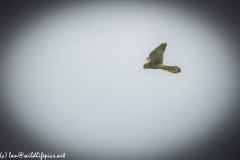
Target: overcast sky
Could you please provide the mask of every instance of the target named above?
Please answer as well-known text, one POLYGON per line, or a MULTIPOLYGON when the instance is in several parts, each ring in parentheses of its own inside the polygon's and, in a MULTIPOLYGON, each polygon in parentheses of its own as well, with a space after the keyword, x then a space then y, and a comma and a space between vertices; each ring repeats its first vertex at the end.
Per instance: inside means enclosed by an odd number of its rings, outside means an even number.
POLYGON ((63 7, 47 12, 41 18, 32 19, 26 27, 20 31, 18 35, 12 43, 4 62, 4 76, 5 93, 11 106, 9 112, 22 127, 45 143, 50 144, 77 155, 82 154, 108 158, 114 156, 133 157, 133 158, 165 153, 193 144, 212 133, 229 119, 233 108, 228 106, 236 92, 237 74, 234 59, 231 55, 234 51, 219 29, 208 21, 183 9, 163 4, 126 2, 110 3, 88 3, 81 5, 63 7), (181 68, 182 72, 178 74, 174 74, 161 70, 142 69, 150 52, 163 42, 168 43, 164 56, 164 65, 175 65, 181 68))

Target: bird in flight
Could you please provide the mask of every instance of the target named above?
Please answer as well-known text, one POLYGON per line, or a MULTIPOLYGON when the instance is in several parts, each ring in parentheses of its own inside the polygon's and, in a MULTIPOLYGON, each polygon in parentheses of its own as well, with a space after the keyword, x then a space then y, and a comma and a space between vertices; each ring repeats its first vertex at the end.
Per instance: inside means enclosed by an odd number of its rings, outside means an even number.
POLYGON ((172 73, 177 73, 181 72, 181 69, 177 66, 168 66, 163 64, 164 55, 163 57, 163 55, 167 45, 167 43, 165 42, 160 45, 149 54, 149 55, 150 56, 145 59, 149 62, 147 63, 145 63, 143 67, 145 70, 145 68, 152 69, 161 69, 166 70, 172 73))

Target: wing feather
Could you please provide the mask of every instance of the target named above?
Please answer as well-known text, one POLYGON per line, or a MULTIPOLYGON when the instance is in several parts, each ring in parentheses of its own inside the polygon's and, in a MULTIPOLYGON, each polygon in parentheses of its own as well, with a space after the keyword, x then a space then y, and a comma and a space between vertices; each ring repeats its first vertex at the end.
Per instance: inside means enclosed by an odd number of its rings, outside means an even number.
POLYGON ((163 43, 160 45, 149 54, 151 64, 152 63, 161 63, 162 65, 163 61, 163 57, 164 59, 163 54, 166 48, 167 44, 168 43, 163 43))

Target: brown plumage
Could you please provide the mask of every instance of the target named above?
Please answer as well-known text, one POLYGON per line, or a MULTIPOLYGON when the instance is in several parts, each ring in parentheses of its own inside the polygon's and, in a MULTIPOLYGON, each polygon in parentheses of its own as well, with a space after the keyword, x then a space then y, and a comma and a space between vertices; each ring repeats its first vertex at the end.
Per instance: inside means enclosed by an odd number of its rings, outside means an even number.
POLYGON ((152 51, 146 59, 149 62, 145 64, 144 64, 143 68, 146 69, 144 68, 151 69, 161 69, 166 70, 172 73, 177 73, 181 72, 181 69, 177 66, 168 66, 164 64, 163 63, 163 57, 164 59, 163 55, 167 45, 167 43, 162 43, 162 44, 158 46, 155 50, 152 51))

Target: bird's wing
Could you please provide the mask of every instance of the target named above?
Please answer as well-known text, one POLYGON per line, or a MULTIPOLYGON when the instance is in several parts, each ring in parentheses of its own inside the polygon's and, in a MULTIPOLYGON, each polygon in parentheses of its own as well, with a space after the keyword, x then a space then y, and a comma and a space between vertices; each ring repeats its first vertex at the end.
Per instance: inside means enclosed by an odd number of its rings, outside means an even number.
POLYGON ((163 57, 164 59, 163 54, 166 48, 167 44, 168 43, 163 43, 160 45, 149 54, 151 64, 152 63, 161 63, 162 65, 163 61, 163 57))

